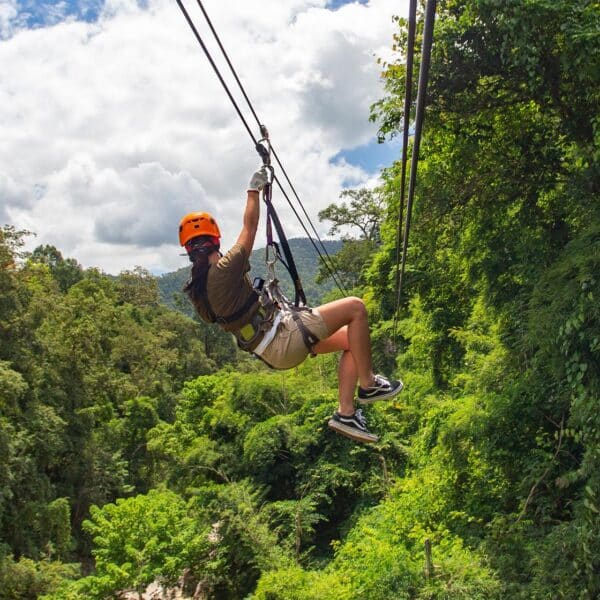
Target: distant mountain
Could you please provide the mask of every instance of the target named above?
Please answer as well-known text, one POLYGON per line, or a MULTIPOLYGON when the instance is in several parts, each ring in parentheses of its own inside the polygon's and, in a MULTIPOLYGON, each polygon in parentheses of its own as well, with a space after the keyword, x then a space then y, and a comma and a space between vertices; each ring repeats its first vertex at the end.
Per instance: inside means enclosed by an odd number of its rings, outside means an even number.
MULTIPOLYGON (((319 260, 318 255, 311 241, 307 238, 295 238, 288 240, 307 298, 308 305, 315 306, 321 303, 325 294, 333 288, 335 284, 330 280, 324 284, 316 285, 315 280, 318 272, 319 260)), ((190 274, 190 268, 186 266, 176 271, 162 275, 157 278, 160 294, 164 303, 174 308, 188 312, 189 305, 185 302, 182 308, 175 298, 181 298, 181 291, 190 274)), ((266 274, 265 253, 265 247, 253 251, 251 255, 251 279, 259 276, 265 278, 266 274)), ((293 299, 293 289, 289 275, 283 265, 276 264, 276 273, 282 289, 287 296, 293 299)), ((332 256, 340 250, 342 245, 341 241, 322 241, 328 254, 332 256)), ((318 248, 324 253, 317 241, 318 248)))

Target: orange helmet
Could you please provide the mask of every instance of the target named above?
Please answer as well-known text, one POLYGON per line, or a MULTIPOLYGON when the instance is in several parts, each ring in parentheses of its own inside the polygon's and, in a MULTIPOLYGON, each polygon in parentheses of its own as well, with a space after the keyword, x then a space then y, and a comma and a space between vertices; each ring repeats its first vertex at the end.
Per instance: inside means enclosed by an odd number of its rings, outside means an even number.
POLYGON ((214 218, 209 213, 199 212, 193 212, 184 216, 180 222, 179 229, 179 237, 180 245, 184 246, 192 239, 198 236, 205 235, 220 238, 221 236, 219 228, 214 218))

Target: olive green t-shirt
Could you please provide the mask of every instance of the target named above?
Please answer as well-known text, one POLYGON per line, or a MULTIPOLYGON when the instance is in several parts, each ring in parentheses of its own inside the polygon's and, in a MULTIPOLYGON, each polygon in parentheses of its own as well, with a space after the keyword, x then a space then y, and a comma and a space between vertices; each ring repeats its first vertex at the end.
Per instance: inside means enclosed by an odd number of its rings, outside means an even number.
MULTIPOLYGON (((244 247, 236 243, 217 263, 209 268, 207 278, 207 294, 210 305, 214 313, 218 316, 227 317, 241 309, 254 292, 248 273, 250 269, 249 257, 244 247)), ((251 318, 258 309, 258 302, 247 313, 234 322, 220 325, 224 330, 234 332, 250 322, 251 318)), ((207 321, 211 320, 209 314, 202 302, 195 306, 201 318, 207 321)))

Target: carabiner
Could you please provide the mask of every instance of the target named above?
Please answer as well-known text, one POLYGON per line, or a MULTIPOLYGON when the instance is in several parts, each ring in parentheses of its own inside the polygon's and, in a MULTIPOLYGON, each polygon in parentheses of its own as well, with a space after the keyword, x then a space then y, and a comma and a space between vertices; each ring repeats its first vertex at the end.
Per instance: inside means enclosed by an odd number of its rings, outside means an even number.
POLYGON ((264 124, 260 126, 261 139, 256 143, 256 149, 259 154, 260 155, 264 165, 270 167, 271 163, 271 148, 268 131, 264 124))

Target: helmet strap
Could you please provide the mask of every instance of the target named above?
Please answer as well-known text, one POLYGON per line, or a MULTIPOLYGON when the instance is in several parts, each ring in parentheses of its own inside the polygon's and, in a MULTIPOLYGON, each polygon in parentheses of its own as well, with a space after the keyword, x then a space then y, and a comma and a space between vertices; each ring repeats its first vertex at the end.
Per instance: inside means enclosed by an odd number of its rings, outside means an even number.
POLYGON ((203 260, 215 251, 219 251, 220 246, 218 238, 204 239, 201 237, 192 240, 187 244, 185 246, 190 262, 195 262, 199 260, 203 260))

